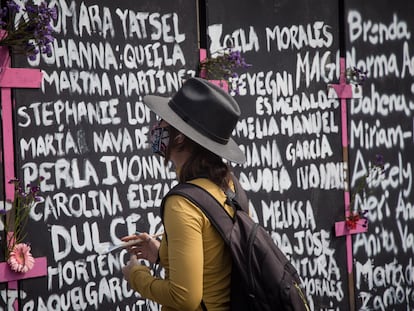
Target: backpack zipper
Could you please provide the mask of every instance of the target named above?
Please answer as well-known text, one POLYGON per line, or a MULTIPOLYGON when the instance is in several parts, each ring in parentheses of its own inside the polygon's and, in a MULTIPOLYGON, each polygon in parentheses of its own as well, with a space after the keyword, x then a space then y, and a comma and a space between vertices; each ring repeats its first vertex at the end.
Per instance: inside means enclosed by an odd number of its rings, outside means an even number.
POLYGON ((296 281, 295 283, 294 281, 294 286, 295 286, 298 292, 300 297, 302 300, 305 307, 307 311, 310 311, 310 309, 308 305, 307 301, 303 292, 301 288, 296 281))

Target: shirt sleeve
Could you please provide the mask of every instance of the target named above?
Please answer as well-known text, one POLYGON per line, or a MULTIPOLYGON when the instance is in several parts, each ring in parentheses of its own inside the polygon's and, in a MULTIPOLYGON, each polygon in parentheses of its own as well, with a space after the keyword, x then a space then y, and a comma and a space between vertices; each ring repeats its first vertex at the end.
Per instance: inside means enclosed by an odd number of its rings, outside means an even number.
POLYGON ((202 228, 206 220, 199 209, 183 197, 179 196, 170 196, 165 203, 164 216, 164 225, 167 235, 169 270, 168 278, 164 280, 152 276, 148 268, 141 266, 134 267, 131 274, 131 286, 136 290, 144 297, 152 300, 164 306, 178 310, 195 310, 200 306, 203 294, 203 251, 202 228))

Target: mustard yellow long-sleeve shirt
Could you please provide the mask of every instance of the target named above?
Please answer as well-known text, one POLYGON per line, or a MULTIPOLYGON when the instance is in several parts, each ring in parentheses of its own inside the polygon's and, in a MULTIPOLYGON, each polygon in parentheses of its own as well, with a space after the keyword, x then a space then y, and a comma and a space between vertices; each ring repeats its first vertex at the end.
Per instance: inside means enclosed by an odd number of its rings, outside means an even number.
MULTIPOLYGON (((202 310, 200 303, 204 301, 208 311, 229 311, 230 293, 231 255, 220 236, 208 219, 196 206, 181 196, 174 195, 168 198, 165 205, 164 216, 164 224, 167 237, 163 237, 159 250, 160 262, 166 273, 166 279, 154 278, 146 266, 137 266, 132 269, 130 281, 132 288, 139 292, 143 297, 150 299, 162 305, 162 311, 187 311, 202 310)), ((226 197, 222 190, 209 180, 202 178, 191 181, 209 191, 218 201, 222 202, 228 213, 233 214, 232 208, 224 204, 226 197)))

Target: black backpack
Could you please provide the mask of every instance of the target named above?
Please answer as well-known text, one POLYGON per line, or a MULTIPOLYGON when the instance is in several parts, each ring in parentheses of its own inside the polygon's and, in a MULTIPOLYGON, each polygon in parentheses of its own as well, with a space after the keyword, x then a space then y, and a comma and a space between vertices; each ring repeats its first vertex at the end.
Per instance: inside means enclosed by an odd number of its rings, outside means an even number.
MULTIPOLYGON (((179 184, 170 190, 161 203, 161 216, 163 217, 164 202, 169 195, 180 195, 186 198, 200 208, 218 231, 231 251, 233 261, 232 268, 231 293, 231 310, 267 311, 273 310, 284 311, 309 311, 310 309, 303 291, 300 278, 295 268, 276 245, 268 233, 263 227, 252 220, 248 213, 248 200, 246 194, 237 180, 233 178, 235 186, 235 194, 231 190, 227 194, 227 203, 234 208, 235 214, 233 218, 226 212, 221 203, 216 200, 209 192, 196 185, 188 183, 179 184)), ((204 303, 202 302, 203 310, 206 310, 204 303)))

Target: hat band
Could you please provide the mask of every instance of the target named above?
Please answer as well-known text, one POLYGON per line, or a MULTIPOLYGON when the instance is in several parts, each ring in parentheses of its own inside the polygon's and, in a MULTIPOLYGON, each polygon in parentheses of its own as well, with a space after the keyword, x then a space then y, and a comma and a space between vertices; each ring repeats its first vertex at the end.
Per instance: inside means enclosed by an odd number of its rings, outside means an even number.
POLYGON ((229 138, 226 138, 220 137, 216 135, 194 120, 177 105, 175 104, 173 100, 170 100, 168 104, 173 111, 185 122, 191 126, 196 130, 205 136, 213 140, 218 143, 225 145, 229 142, 229 138))

